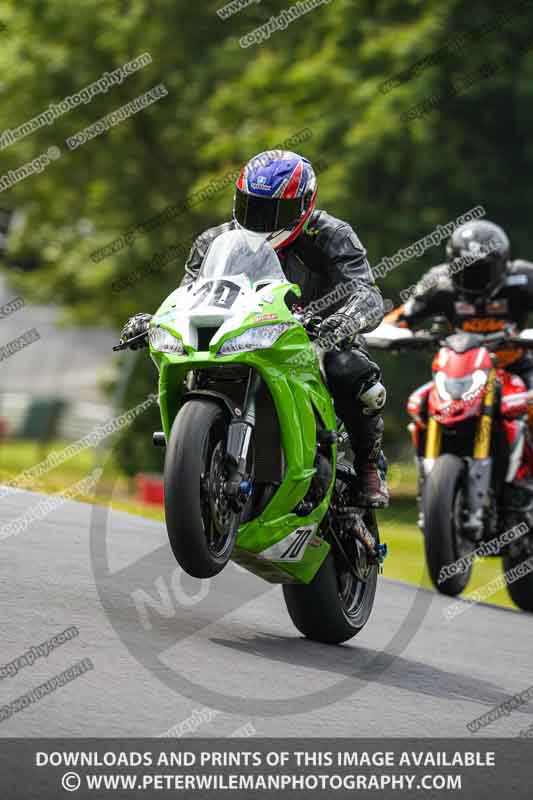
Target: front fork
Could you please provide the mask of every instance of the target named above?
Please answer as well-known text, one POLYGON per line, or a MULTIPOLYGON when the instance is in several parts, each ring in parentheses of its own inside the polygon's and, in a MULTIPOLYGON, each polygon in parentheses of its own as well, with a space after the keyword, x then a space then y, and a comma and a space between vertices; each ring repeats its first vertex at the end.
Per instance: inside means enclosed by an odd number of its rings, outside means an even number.
MULTIPOLYGON (((467 502, 467 509, 463 524, 463 532, 470 538, 477 540, 482 539, 483 529, 483 511, 489 491, 491 482, 492 460, 490 456, 496 387, 496 370, 494 366, 489 372, 487 380, 487 387, 480 416, 477 423, 474 441, 473 456, 466 459, 468 467, 467 502)), ((420 458, 419 473, 421 488, 425 478, 441 453, 442 437, 442 428, 435 418, 430 417, 428 422, 424 460, 420 458)))
POLYGON ((253 489, 252 481, 248 471, 248 465, 252 445, 253 433, 256 422, 256 399, 261 383, 261 376, 256 372, 251 372, 248 381, 242 416, 233 418, 228 429, 226 448, 226 463, 230 474, 225 484, 225 492, 236 511, 242 510, 253 489))
POLYGON ((423 457, 417 457, 418 483, 418 503, 419 507, 418 526, 423 532, 424 528, 424 519, 422 499, 423 495, 423 488, 425 480, 430 471, 441 452, 442 434, 442 430, 441 426, 434 417, 429 417, 426 434, 425 452, 423 457))

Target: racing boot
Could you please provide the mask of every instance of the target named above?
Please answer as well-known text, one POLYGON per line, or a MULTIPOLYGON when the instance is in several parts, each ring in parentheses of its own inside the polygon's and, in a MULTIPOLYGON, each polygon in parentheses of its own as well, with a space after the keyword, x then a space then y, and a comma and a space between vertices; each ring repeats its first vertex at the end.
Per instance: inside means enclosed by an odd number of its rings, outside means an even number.
POLYGON ((361 506, 375 508, 388 507, 390 498, 387 483, 387 462, 382 451, 382 442, 384 422, 381 416, 364 417, 364 423, 358 426, 356 446, 352 443, 355 457, 354 464, 358 479, 358 487, 357 501, 361 506))

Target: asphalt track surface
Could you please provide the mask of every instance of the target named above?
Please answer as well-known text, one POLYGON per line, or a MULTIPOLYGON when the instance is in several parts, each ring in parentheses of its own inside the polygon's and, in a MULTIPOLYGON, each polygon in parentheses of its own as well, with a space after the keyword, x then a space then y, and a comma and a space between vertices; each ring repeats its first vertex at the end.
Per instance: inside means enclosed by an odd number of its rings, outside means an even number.
MULTIPOLYGON (((0 679, 0 707, 9 703, 84 658, 90 658, 95 668, 0 722, 0 736, 159 736, 190 718, 196 719, 188 735, 229 736, 250 722, 258 736, 404 736, 470 737, 466 723, 533 684, 532 616, 479 604, 449 622, 442 616, 449 599, 381 577, 372 617, 362 633, 346 645, 333 647, 306 641, 294 629, 284 606, 281 590, 244 573, 232 564, 210 584, 191 581, 175 568, 163 525, 122 513, 103 511, 82 503, 68 502, 22 532, 0 541, 2 631, 0 667, 74 624, 80 634, 10 677, 0 679), (160 610, 139 611, 143 590, 161 600, 160 610), (224 696, 223 709, 197 720, 214 696, 224 696), (189 679, 196 688, 179 690, 165 676, 176 673, 189 679), (91 529, 98 544, 91 559, 91 529)), ((515 736, 533 724, 532 701, 486 727, 477 736, 515 736)), ((1 524, 16 518, 41 501, 43 496, 23 491, 0 498, 1 524)))

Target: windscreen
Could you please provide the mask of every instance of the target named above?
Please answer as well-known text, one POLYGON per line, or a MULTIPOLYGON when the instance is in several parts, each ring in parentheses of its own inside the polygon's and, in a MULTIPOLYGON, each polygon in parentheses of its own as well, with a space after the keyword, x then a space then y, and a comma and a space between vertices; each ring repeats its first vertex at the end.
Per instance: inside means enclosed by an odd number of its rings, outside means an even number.
POLYGON ((252 285, 260 281, 277 281, 286 279, 275 251, 262 237, 239 230, 223 233, 212 242, 199 273, 199 278, 208 278, 217 279, 245 274, 252 285))

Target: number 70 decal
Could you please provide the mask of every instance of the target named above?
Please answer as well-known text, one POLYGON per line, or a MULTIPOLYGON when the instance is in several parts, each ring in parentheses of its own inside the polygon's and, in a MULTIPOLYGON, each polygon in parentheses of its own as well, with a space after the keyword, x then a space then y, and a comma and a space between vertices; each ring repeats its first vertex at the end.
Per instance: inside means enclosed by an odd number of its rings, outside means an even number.
POLYGON ((265 550, 259 554, 260 558, 271 561, 287 562, 298 561, 302 560, 307 546, 316 529, 317 525, 311 525, 298 528, 283 539, 265 550))

